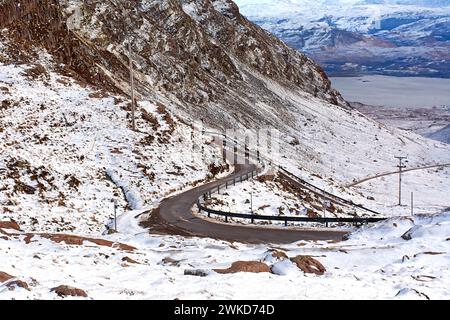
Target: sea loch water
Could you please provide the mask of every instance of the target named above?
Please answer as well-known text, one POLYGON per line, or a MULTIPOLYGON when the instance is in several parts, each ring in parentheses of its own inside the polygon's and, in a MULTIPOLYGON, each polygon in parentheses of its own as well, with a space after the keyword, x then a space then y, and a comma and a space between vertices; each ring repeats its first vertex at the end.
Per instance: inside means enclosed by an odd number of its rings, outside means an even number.
POLYGON ((432 78, 408 77, 380 76, 377 75, 373 76, 351 77, 337 77, 331 78, 333 87, 340 91, 347 101, 355 102, 359 102, 370 105, 398 108, 406 107, 411 108, 424 108, 436 106, 450 106, 450 79, 432 78))

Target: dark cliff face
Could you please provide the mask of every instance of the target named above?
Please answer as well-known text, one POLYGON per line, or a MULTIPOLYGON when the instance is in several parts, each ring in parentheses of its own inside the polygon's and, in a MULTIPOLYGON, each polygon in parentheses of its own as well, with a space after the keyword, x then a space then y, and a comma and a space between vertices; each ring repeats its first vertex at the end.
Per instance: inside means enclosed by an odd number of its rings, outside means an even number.
POLYGON ((330 82, 321 68, 304 55, 289 48, 280 41, 242 17, 236 5, 230 0, 138 0, 120 1, 28 0, 10 1, 1 1, 0 26, 4 30, 2 36, 7 45, 10 59, 32 62, 36 57, 35 48, 44 48, 61 64, 58 70, 81 80, 114 91, 128 92, 128 60, 127 43, 131 38, 137 81, 137 89, 141 98, 146 98, 174 106, 193 116, 203 117, 212 124, 219 126, 229 126, 238 119, 242 125, 283 123, 283 107, 289 108, 274 88, 269 88, 268 82, 275 83, 277 87, 286 88, 302 95, 309 94, 334 104, 346 107, 346 103, 337 92, 330 88, 330 82), (266 114, 256 106, 261 102, 271 106, 280 114, 266 114))

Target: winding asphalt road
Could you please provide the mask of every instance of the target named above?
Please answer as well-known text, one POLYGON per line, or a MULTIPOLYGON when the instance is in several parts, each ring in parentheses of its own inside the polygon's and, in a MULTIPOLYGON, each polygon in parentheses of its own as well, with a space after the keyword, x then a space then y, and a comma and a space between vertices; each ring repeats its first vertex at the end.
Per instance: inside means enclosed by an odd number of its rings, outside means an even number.
POLYGON ((257 244, 262 243, 284 244, 304 240, 312 241, 323 240, 341 241, 346 232, 343 231, 323 230, 312 230, 273 228, 260 228, 252 226, 243 226, 232 224, 217 223, 206 220, 194 215, 191 211, 192 207, 196 204, 198 198, 208 191, 217 188, 217 186, 240 176, 250 173, 256 169, 255 165, 237 165, 234 172, 225 178, 197 187, 178 195, 163 200, 158 208, 153 211, 148 220, 141 223, 144 227, 149 228, 151 233, 158 233, 185 236, 214 238, 233 242, 234 241, 257 244))

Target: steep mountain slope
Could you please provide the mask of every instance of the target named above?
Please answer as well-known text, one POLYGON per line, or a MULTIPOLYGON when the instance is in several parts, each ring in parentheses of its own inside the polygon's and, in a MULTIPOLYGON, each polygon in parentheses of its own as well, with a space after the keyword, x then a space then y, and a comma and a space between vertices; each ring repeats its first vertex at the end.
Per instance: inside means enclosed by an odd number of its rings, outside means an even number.
POLYGON ((116 201, 118 216, 129 210, 135 210, 151 207, 164 197, 209 179, 227 168, 222 166, 220 150, 210 145, 210 141, 198 132, 193 132, 190 126, 177 120, 165 108, 146 102, 140 102, 137 120, 138 132, 132 132, 128 118, 128 104, 124 97, 81 85, 72 79, 43 69, 41 74, 36 74, 36 68, 28 65, 8 66, 0 64, 0 217, 14 219, 28 231, 67 232, 95 235, 101 234, 114 216, 114 201, 116 201))
POLYGON ((252 20, 282 39, 292 47, 302 50, 319 62, 330 73, 336 75, 375 74, 402 75, 409 76, 414 75, 440 77, 450 77, 449 53, 450 43, 450 5, 448 1, 311 1, 307 0, 291 1, 273 1, 237 0, 243 13, 252 20))
POLYGON ((3 4, 1 26, 9 28, 14 41, 14 48, 24 43, 43 46, 89 83, 106 82, 127 92, 128 72, 127 43, 131 38, 140 96, 174 103, 180 108, 188 109, 189 113, 211 119, 218 125, 236 126, 234 119, 217 119, 217 113, 224 105, 242 121, 252 117, 253 122, 266 123, 270 121, 270 115, 261 115, 254 106, 254 95, 264 95, 277 104, 278 97, 270 97, 271 92, 258 84, 259 78, 250 72, 255 71, 293 89, 313 94, 335 104, 346 105, 338 93, 330 88, 330 83, 323 71, 309 59, 286 46, 278 40, 252 24, 240 15, 235 4, 228 0, 182 1, 175 0, 153 1, 67 1, 45 0, 38 6, 33 6, 34 1, 26 1, 19 7, 20 1, 8 1, 3 4))

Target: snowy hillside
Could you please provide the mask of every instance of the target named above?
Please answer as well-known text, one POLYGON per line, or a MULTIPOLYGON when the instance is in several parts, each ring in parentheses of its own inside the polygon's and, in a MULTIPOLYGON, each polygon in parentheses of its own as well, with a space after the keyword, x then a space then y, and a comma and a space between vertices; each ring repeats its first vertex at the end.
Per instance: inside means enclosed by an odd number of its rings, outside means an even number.
POLYGON ((119 213, 150 207, 167 195, 190 186, 207 178, 210 164, 220 165, 220 149, 200 147, 207 142, 197 131, 191 141, 191 128, 175 119, 163 108, 147 102, 141 102, 137 125, 140 132, 133 132, 128 125, 127 101, 122 96, 112 96, 104 91, 82 86, 72 79, 26 65, 18 67, 0 64, 0 151, 0 217, 13 218, 30 231, 72 231, 91 234, 101 234, 114 212, 113 200, 118 201, 119 213))
POLYGON ((450 144, 450 125, 447 125, 446 127, 430 135, 430 138, 440 141, 450 144))
MULTIPOLYGON (((0 299, 109 299, 208 299, 365 298, 448 298, 449 274, 449 216, 450 168, 442 167, 404 173, 406 196, 412 191, 417 195, 415 217, 409 217, 409 208, 397 206, 397 175, 387 175, 350 187, 350 183, 395 170, 394 154, 408 155, 409 167, 450 163, 450 145, 380 124, 352 108, 332 86, 325 72, 311 59, 289 47, 240 15, 237 6, 229 0, 93 1, 55 0, 2 0, 0 8, 0 299), (231 127, 253 132, 261 128, 276 128, 281 133, 270 142, 281 147, 264 172, 275 172, 273 181, 255 180, 230 187, 209 205, 222 209, 247 212, 249 191, 258 214, 320 215, 323 195, 291 189, 276 173, 281 165, 302 179, 339 196, 378 211, 392 219, 358 229, 352 225, 340 226, 352 233, 343 242, 304 241, 283 245, 268 243, 253 245, 210 238, 195 238, 185 229, 180 237, 168 221, 163 235, 142 227, 157 215, 162 201, 189 190, 199 191, 206 183, 230 174, 234 165, 222 162, 222 151, 210 132, 222 136, 231 127), (136 132, 131 127, 130 70, 136 81, 136 132), (127 48, 131 36, 131 55, 127 48)), ((333 206, 326 214, 341 217, 361 214, 333 206)))
POLYGON ((282 39, 291 46, 305 52, 319 62, 330 72, 335 75, 348 75, 369 74, 437 76, 450 77, 450 65, 444 61, 449 61, 450 33, 450 3, 446 1, 313 1, 306 0, 290 1, 268 1, 236 0, 241 12, 253 21, 282 39))
POLYGON ((61 299, 66 297, 74 299, 291 299, 434 299, 448 299, 450 246, 449 212, 433 216, 417 216, 413 218, 397 218, 362 229, 351 235, 349 240, 337 243, 317 242, 300 242, 285 246, 251 245, 224 242, 211 239, 189 239, 166 236, 150 236, 134 224, 132 217, 139 212, 135 212, 122 219, 119 229, 124 233, 107 236, 101 245, 86 240, 82 246, 51 240, 50 235, 34 236, 27 245, 23 233, 0 224, 0 299, 61 299), (218 271, 228 268, 237 261, 244 261, 245 265, 254 265, 253 270, 263 271, 259 273, 238 272, 239 267, 234 267, 234 273, 223 274, 218 271), (63 285, 83 290, 84 298, 66 296, 73 291, 53 289, 63 285), (112 248, 107 245, 118 241, 122 242, 121 249, 117 243, 112 248))

